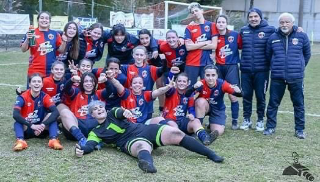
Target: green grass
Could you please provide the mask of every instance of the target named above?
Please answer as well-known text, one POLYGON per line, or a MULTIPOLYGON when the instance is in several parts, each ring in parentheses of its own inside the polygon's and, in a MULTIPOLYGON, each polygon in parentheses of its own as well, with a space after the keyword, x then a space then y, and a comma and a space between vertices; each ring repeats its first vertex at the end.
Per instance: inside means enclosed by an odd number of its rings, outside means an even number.
MULTIPOLYGON (((179 147, 161 147, 153 152, 155 164, 158 170, 157 174, 144 174, 138 167, 135 159, 112 148, 105 148, 101 151, 97 151, 80 159, 74 156, 74 149, 75 143, 65 139, 63 135, 59 136, 65 149, 59 152, 47 148, 48 139, 28 139, 29 148, 21 152, 13 152, 12 147, 15 141, 13 129, 12 108, 16 96, 14 91, 15 87, 7 86, 0 86, 0 92, 1 99, 0 104, 0 146, 0 181, 90 181, 258 181, 306 181, 304 177, 282 175, 283 169, 292 164, 291 154, 295 151, 305 157, 299 159, 301 164, 307 166, 318 182, 320 179, 320 139, 320 126, 319 117, 306 115, 306 125, 307 139, 299 140, 294 137, 294 127, 293 114, 287 113, 279 113, 277 130, 275 136, 267 137, 252 130, 246 132, 230 130, 230 118, 227 122, 225 134, 210 146, 226 159, 224 164, 216 164, 203 157, 179 147)), ((29 53, 22 53, 18 50, 8 52, 0 52, 0 71, 1 83, 16 85, 25 85, 27 65, 29 53), (9 63, 22 63, 14 65, 2 65, 9 63)), ((306 113, 316 114, 320 115, 319 97, 320 61, 320 55, 314 55, 311 60, 306 70, 305 87, 305 99, 306 113)), ((284 111, 293 111, 292 105, 287 91, 279 110, 284 111)), ((312 49, 316 52, 320 52, 320 46, 316 46, 312 49)), ((103 59, 95 66, 102 66, 105 60, 103 59)), ((230 117, 230 108, 227 108, 227 113, 230 117)), ((226 104, 230 107, 230 103, 226 100, 226 104)), ((157 101, 154 106, 157 108, 157 101)), ((256 117, 254 113, 253 120, 256 117)))

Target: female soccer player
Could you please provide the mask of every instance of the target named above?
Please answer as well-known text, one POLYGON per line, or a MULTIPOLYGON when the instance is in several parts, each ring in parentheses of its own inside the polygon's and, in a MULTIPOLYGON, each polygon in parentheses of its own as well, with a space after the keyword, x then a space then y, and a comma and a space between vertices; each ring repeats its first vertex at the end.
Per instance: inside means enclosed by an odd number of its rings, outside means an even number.
POLYGON ((43 86, 43 82, 42 78, 40 74, 35 73, 30 76, 29 81, 29 86, 30 88, 23 93, 19 96, 18 96, 15 104, 13 113, 13 117, 15 121, 14 125, 14 129, 17 140, 13 148, 14 151, 20 151, 25 149, 28 147, 27 143, 25 139, 36 137, 46 137, 47 133, 46 131, 49 130, 49 136, 50 139, 48 145, 51 149, 59 150, 64 149, 57 138, 58 134, 57 132, 58 128, 56 119, 57 120, 59 113, 54 103, 49 95, 41 91, 43 86), (49 110, 50 114, 47 113, 49 110))
POLYGON ((38 23, 38 28, 36 28, 34 33, 28 32, 23 39, 21 44, 21 48, 22 52, 26 52, 30 48, 30 54, 28 72, 28 77, 35 73, 39 73, 43 77, 49 76, 51 72, 51 67, 52 63, 56 60, 56 51, 62 53, 65 51, 67 39, 66 35, 62 35, 62 38, 57 32, 50 29, 51 18, 51 14, 45 11, 39 13, 37 17, 38 23), (35 38, 35 45, 29 45, 31 39, 35 38))
POLYGON ((213 151, 198 142, 192 137, 186 135, 176 128, 165 125, 149 125, 135 124, 127 121, 126 118, 130 119, 133 115, 129 110, 120 108, 114 108, 107 114, 104 103, 100 101, 94 101, 89 106, 89 111, 93 117, 97 119, 101 127, 96 128, 91 131, 88 138, 88 141, 85 146, 76 145, 76 149, 75 152, 77 157, 81 157, 85 154, 91 153, 100 142, 104 142, 108 144, 115 144, 123 152, 138 158, 138 165, 140 169, 148 173, 156 173, 157 171, 153 163, 153 159, 151 153, 154 148, 167 145, 179 145, 190 151, 195 152, 206 157, 214 162, 219 163, 223 162, 223 158, 219 156, 213 151))
MULTIPOLYGON (((216 65, 219 70, 219 78, 225 80, 229 83, 233 85, 240 85, 239 74, 239 69, 238 64, 240 61, 239 54, 239 50, 242 46, 241 36, 237 32, 233 31, 227 29, 228 19, 225 15, 219 15, 216 21, 216 26, 219 32, 217 49, 215 53, 216 65)), ((239 115, 239 104, 237 99, 238 98, 231 94, 228 94, 229 98, 231 102, 232 126, 234 130, 239 128, 237 120, 239 115)))
POLYGON ((219 132, 219 136, 223 134, 225 127, 226 118, 225 111, 225 106, 223 98, 225 93, 232 94, 238 97, 242 97, 242 93, 238 86, 229 84, 229 83, 221 79, 218 79, 218 68, 213 65, 207 65, 204 69, 205 73, 204 77, 201 81, 197 81, 187 92, 191 92, 195 90, 199 92, 199 96, 195 102, 195 107, 196 115, 202 123, 205 116, 207 113, 209 116, 209 120, 211 132, 216 130, 219 132))

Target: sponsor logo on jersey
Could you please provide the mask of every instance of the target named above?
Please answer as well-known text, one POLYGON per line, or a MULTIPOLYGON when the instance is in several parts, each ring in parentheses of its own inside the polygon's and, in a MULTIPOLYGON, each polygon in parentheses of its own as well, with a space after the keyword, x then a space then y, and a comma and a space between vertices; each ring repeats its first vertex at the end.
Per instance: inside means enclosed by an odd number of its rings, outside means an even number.
POLYGON ((202 42, 207 40, 206 35, 207 34, 202 34, 201 36, 197 37, 196 41, 197 39, 197 42, 202 42))
POLYGON ((40 118, 38 118, 38 110, 33 111, 31 114, 30 112, 26 118, 25 118, 27 122, 32 123, 36 123, 40 122, 40 118))
POLYGON ((54 39, 54 35, 53 34, 49 34, 48 37, 51 41, 52 40, 54 39))
POLYGON ((243 31, 243 34, 248 34, 252 32, 249 31, 243 31))
POLYGON ((79 108, 77 112, 79 113, 81 117, 84 116, 86 116, 88 113, 88 105, 86 105, 82 106, 80 109, 79 108))
POLYGON ((140 111, 140 107, 135 107, 137 108, 130 109, 130 110, 133 115, 133 119, 137 119, 142 116, 142 112, 140 111))
POLYGON ((49 92, 50 92, 54 90, 54 88, 50 87, 49 87, 45 89, 49 92))
POLYGON ((228 56, 232 54, 232 50, 229 48, 229 44, 226 45, 220 48, 219 52, 219 56, 222 58, 226 58, 228 56))
POLYGON ((280 42, 280 40, 274 40, 273 39, 272 44, 275 43, 280 42))
POLYGON ((297 38, 293 38, 292 40, 292 44, 295 45, 296 45, 300 42, 299 41, 297 38))
POLYGON ((208 32, 210 31, 210 28, 207 24, 204 28, 205 31, 208 32))
POLYGON ((58 94, 54 95, 51 99, 53 103, 56 103, 61 101, 60 94, 59 92, 58 94))
POLYGON ((183 110, 183 106, 181 105, 179 105, 173 109, 175 111, 174 116, 179 117, 180 116, 184 116, 185 114, 183 110))
POLYGON ((234 37, 233 36, 229 36, 228 39, 228 40, 231 44, 234 40, 234 37))
POLYGON ((265 33, 263 32, 259 32, 258 35, 259 38, 261 39, 265 37, 265 33))
POLYGON ((210 98, 209 100, 209 104, 217 105, 216 104, 218 103, 213 99, 215 98, 210 98))
POLYGON ((45 55, 53 51, 52 44, 51 46, 50 41, 48 41, 41 43, 39 46, 37 51, 41 52, 40 53, 40 55, 45 55))

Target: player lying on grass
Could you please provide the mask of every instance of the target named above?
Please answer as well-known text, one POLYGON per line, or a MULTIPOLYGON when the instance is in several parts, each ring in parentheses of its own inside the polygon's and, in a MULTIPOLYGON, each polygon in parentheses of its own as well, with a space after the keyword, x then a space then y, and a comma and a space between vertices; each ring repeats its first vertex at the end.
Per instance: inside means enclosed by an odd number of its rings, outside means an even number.
POLYGON ((41 75, 37 73, 30 75, 29 82, 29 89, 19 96, 18 96, 15 104, 13 113, 13 117, 15 121, 14 125, 14 129, 17 140, 13 148, 14 151, 20 151, 25 149, 28 147, 27 143, 25 139, 36 137, 45 137, 49 133, 49 141, 48 146, 56 150, 64 149, 57 138, 58 134, 57 132, 58 128, 56 119, 57 120, 59 113, 54 103, 49 95, 41 91, 43 85, 43 81, 41 75), (47 114, 49 110, 50 114, 47 114), (45 132, 48 130, 50 132, 45 132))
POLYGON ((92 130, 89 134, 86 145, 81 147, 77 144, 75 149, 76 156, 80 157, 93 151, 96 145, 102 141, 108 144, 113 144, 120 148, 122 152, 138 158, 138 165, 140 169, 151 174, 157 172, 156 168, 154 167, 153 160, 151 153, 154 148, 167 145, 178 145, 183 147, 188 150, 192 151, 205 156, 211 160, 218 163, 223 162, 224 159, 211 150, 200 143, 192 137, 186 135, 178 129, 167 125, 145 125, 136 123, 132 123, 126 119, 134 117, 133 115, 129 110, 120 108, 114 108, 107 114, 104 103, 100 101, 94 101, 89 104, 89 113, 98 121, 100 125, 92 130))
MULTIPOLYGON (((178 128, 185 133, 189 135, 196 133, 199 139, 204 145, 208 145, 212 143, 216 139, 219 134, 216 130, 209 134, 205 131, 199 119, 195 118, 195 114, 194 101, 193 94, 187 95, 185 94, 189 84, 189 80, 186 73, 178 73, 180 72, 179 68, 174 66, 171 69, 169 73, 168 80, 173 80, 174 74, 178 74, 175 83, 176 86, 170 89, 166 92, 166 96, 165 105, 163 112, 163 117, 168 120, 169 120, 167 124, 174 127, 178 128), (189 112, 189 114, 186 113, 189 112)), ((159 124, 151 121, 150 124, 159 124)))

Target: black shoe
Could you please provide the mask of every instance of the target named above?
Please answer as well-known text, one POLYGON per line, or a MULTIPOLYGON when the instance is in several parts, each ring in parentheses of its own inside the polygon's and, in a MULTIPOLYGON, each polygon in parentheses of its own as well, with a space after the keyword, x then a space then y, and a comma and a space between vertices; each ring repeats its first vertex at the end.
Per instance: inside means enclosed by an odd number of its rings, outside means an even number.
POLYGON ((209 158, 211 160, 217 163, 222 163, 224 160, 224 158, 215 154, 213 156, 209 158))
POLYGON ((138 163, 138 167, 143 171, 147 173, 156 173, 157 171, 157 170, 152 163, 149 162, 145 160, 141 159, 140 159, 138 163))
POLYGON ((205 139, 201 142, 205 145, 209 145, 218 138, 219 134, 217 130, 215 130, 213 131, 205 137, 205 139))

